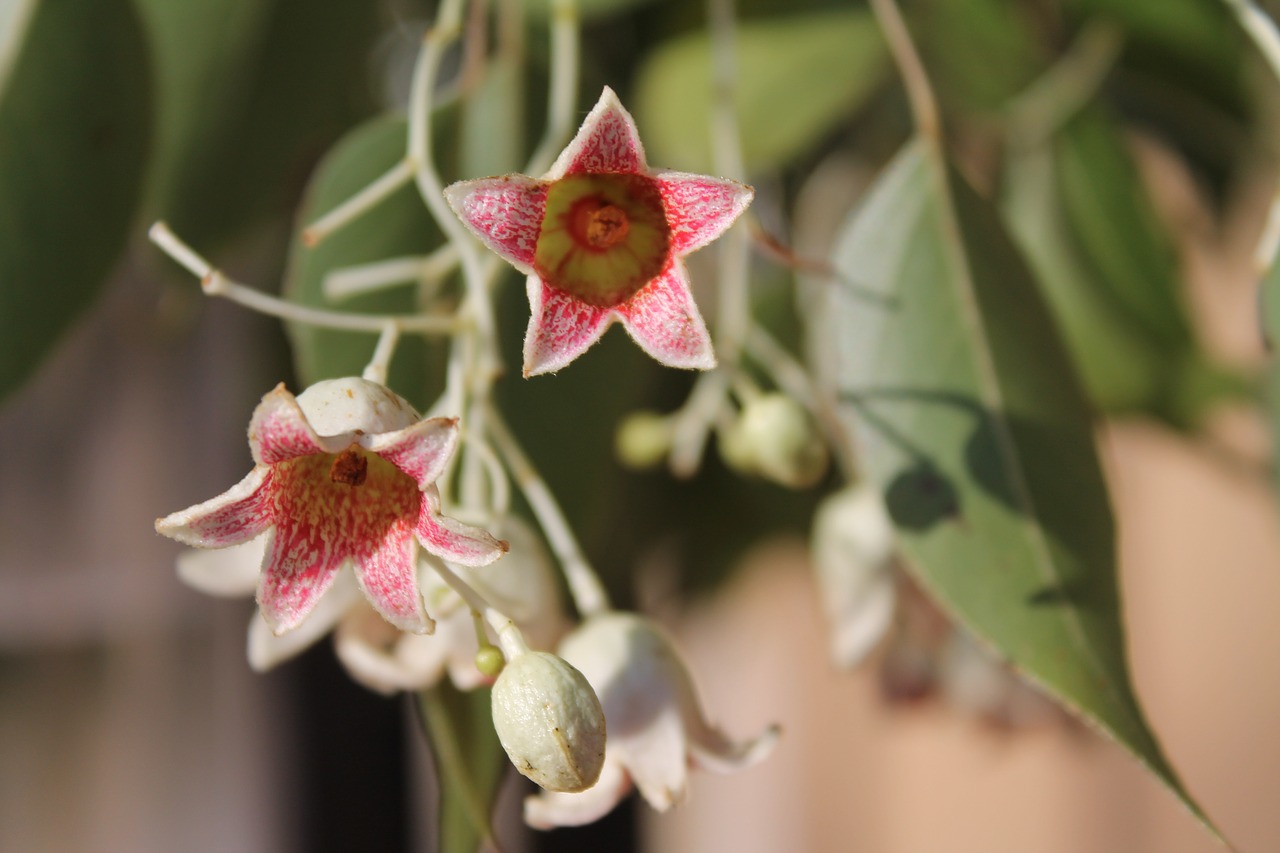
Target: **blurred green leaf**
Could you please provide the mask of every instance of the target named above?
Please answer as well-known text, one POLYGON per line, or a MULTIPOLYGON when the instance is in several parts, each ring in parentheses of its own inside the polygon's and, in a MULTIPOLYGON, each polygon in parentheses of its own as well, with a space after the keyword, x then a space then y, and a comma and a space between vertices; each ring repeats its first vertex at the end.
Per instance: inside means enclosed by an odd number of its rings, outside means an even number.
POLYGON ((462 174, 471 177, 503 175, 519 170, 523 154, 523 70, 511 55, 499 55, 485 68, 485 76, 477 91, 463 105, 460 152, 462 174))
POLYGON ((1005 214, 1013 233, 1032 264, 1093 402, 1109 413, 1146 412, 1182 429, 1196 425, 1208 407, 1240 386, 1226 371, 1210 364, 1195 342, 1183 302, 1181 272, 1172 246, 1152 208, 1145 187, 1118 128, 1099 110, 1079 114, 1050 144, 1011 156, 1005 182, 1005 214))
MULTIPOLYGON (((591 21, 598 18, 602 18, 628 11, 639 6, 652 4, 656 0, 576 0, 575 4, 579 17, 585 21, 591 21)), ((527 10, 531 16, 544 19, 550 17, 556 0, 525 0, 527 10)))
MULTIPOLYGON (((327 301, 323 291, 324 278, 335 269, 400 257, 425 255, 444 241, 414 186, 409 184, 360 218, 329 236, 318 247, 308 248, 295 236, 286 270, 284 292, 287 298, 306 305, 363 313, 398 314, 416 311, 416 292, 412 283, 344 300, 339 306, 327 301)), ((392 167, 405 153, 407 127, 403 117, 374 118, 347 134, 322 161, 312 179, 298 213, 296 232, 333 208, 392 167)), ((359 375, 372 355, 377 336, 288 323, 287 328, 300 378, 308 384, 324 378, 359 375)), ((439 377, 428 370, 429 346, 420 336, 406 335, 398 345, 388 384, 422 411, 433 398, 431 390, 439 387, 439 377)), ((451 112, 438 114, 437 137, 446 138, 457 128, 451 112)))
POLYGON ((35 6, 21 42, 11 42, 14 53, 0 93, 0 397, 9 393, 31 374, 67 327, 89 306, 124 246, 137 204, 150 131, 149 85, 145 43, 139 22, 127 0, 44 0, 35 6))
MULTIPOLYGON (((747 169, 752 173, 778 168, 813 146, 841 121, 853 115, 883 81, 887 58, 876 24, 869 14, 860 10, 747 21, 737 27, 735 103, 747 169)), ((705 31, 676 38, 655 50, 640 67, 636 87, 636 117, 653 162, 687 171, 713 171, 710 140, 711 78, 710 41, 705 31)))
POLYGON ((138 0, 152 43, 158 79, 158 148, 152 169, 149 202, 155 217, 166 219, 184 238, 207 249, 246 230, 268 213, 286 213, 316 159, 351 125, 375 109, 369 55, 382 23, 379 3, 338 3, 319 8, 307 0, 138 0))
POLYGON ((911 30, 918 40, 926 64, 944 102, 969 110, 993 110, 1026 87, 1044 67, 1038 48, 1030 4, 1011 3, 1006 0, 928 0, 909 7, 911 30))
POLYGON ((508 762, 491 722, 490 690, 486 688, 464 693, 446 682, 419 694, 418 705, 425 732, 431 745, 440 788, 439 853, 476 853, 482 842, 493 842, 489 818, 508 762))
POLYGON ((1095 450, 1091 414, 1034 280, 993 210, 925 141, 915 141, 896 158, 838 240, 833 260, 842 274, 883 301, 860 300, 850 289, 833 289, 827 321, 838 325, 842 334, 832 337, 845 416, 859 439, 866 471, 883 489, 909 564, 947 610, 1018 669, 1122 744, 1209 825, 1181 784, 1144 719, 1129 681, 1116 578, 1116 543, 1108 496, 1095 450))

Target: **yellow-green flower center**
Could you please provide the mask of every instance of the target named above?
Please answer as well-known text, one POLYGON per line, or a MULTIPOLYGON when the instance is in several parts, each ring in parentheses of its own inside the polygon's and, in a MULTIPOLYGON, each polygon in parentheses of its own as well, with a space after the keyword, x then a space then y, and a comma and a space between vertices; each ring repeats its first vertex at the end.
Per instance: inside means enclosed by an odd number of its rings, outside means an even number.
POLYGON ((545 282, 594 306, 611 307, 623 303, 661 273, 669 260, 670 234, 660 194, 654 181, 646 176, 631 174, 578 174, 559 179, 548 188, 545 213, 535 251, 535 270, 545 282))

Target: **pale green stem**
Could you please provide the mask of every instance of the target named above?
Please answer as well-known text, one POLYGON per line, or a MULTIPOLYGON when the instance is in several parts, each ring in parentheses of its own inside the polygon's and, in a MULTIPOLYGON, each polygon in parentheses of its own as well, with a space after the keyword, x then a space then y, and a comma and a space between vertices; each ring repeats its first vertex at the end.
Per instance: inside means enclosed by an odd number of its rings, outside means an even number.
POLYGON ((385 325, 379 336, 374 353, 369 363, 362 372, 362 379, 386 386, 390 362, 400 335, 400 330, 397 324, 390 322, 385 325))
POLYGON ((870 0, 870 5, 880 25, 904 84, 915 123, 917 132, 935 145, 941 140, 941 121, 939 108, 922 62, 899 10, 894 0, 870 0))
POLYGON ((510 660, 530 650, 521 632, 512 619, 493 607, 481 593, 464 580, 443 561, 431 564, 434 570, 463 600, 472 610, 481 614, 497 634, 499 644, 506 658, 510 660))
POLYGON ((1005 109, 1006 140, 1011 148, 1025 151, 1048 140, 1092 99, 1113 67, 1123 47, 1123 35, 1119 28, 1110 22, 1090 22, 1082 30, 1059 61, 1009 102, 1005 109))
POLYGON ((414 164, 407 158, 398 162, 389 170, 363 189, 306 227, 301 234, 302 243, 313 248, 333 232, 353 221, 413 180, 414 164))
POLYGON ((467 328, 465 321, 454 316, 392 315, 357 315, 314 308, 289 302, 252 289, 227 277, 173 233, 164 222, 156 222, 148 231, 149 238, 172 258, 200 279, 202 288, 207 295, 223 297, 263 314, 312 326, 342 330, 381 333, 389 323, 396 325, 400 332, 453 335, 467 328))
POLYGON ((672 415, 672 446, 669 461, 669 468, 674 476, 684 478, 692 477, 697 471, 701 461, 710 425, 718 421, 727 404, 726 395, 730 385, 729 375, 724 369, 715 369, 699 376, 690 395, 680 410, 672 415))
POLYGON ((573 127, 574 109, 579 78, 580 28, 576 0, 553 0, 551 11, 551 47, 550 88, 548 100, 548 116, 544 134, 526 167, 526 174, 542 175, 550 168, 560 148, 565 144, 573 127))
POLYGON ((322 287, 325 298, 334 301, 338 301, 404 284, 417 283, 437 287, 459 263, 458 251, 450 244, 446 244, 427 255, 393 258, 377 262, 340 268, 331 272, 325 277, 322 287))
POLYGON ((563 570, 568 588, 580 615, 584 618, 610 610, 610 605, 603 585, 585 557, 552 493, 522 449, 496 408, 490 407, 488 429, 497 451, 502 456, 518 487, 523 493, 563 570))

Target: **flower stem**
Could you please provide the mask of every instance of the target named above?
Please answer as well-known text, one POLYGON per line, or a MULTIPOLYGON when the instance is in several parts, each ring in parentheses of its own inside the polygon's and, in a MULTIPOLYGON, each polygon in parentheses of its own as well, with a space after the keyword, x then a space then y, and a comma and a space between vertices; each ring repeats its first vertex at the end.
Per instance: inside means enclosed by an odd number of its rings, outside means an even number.
POLYGON ((881 27, 904 84, 917 131, 921 135, 937 144, 941 138, 941 122, 939 108, 923 64, 912 40, 895 0, 870 0, 870 5, 881 27))
POLYGON ((389 321, 383 328, 378 339, 374 353, 369 363, 362 372, 362 379, 386 386, 389 365, 400 336, 400 330, 397 324, 389 321))
POLYGON ((325 297, 333 302, 403 284, 418 283, 437 285, 457 266, 459 260, 456 248, 448 243, 427 255, 393 258, 377 262, 340 268, 331 272, 325 277, 322 287, 325 297))
POLYGON ((483 595, 454 572, 444 561, 432 563, 435 571, 463 600, 473 611, 481 613, 498 636, 498 642, 505 656, 510 660, 527 652, 529 648, 521 632, 513 620, 492 606, 483 595))
POLYGON ((490 406, 488 429, 498 452, 504 459, 510 472, 526 498, 563 570, 570 594, 580 615, 584 618, 610 610, 610 605, 603 585, 585 557, 552 493, 522 449, 496 409, 490 406))
POLYGON ((289 302, 252 289, 227 277, 172 232, 164 222, 156 222, 148 231, 149 238, 168 255, 200 279, 202 288, 207 295, 223 297, 263 314, 312 326, 342 330, 381 333, 389 323, 397 326, 400 332, 452 335, 466 328, 465 322, 456 316, 422 315, 358 315, 314 308, 289 302))
POLYGON ((554 0, 551 10, 550 79, 547 121, 543 136, 526 166, 525 173, 533 175, 543 175, 551 166, 558 151, 571 132, 579 77, 580 26, 576 0, 554 0))
POLYGON ((301 240, 307 247, 314 247, 332 233, 356 219, 414 179, 414 163, 407 157, 398 162, 389 170, 363 189, 306 227, 301 234, 301 240))

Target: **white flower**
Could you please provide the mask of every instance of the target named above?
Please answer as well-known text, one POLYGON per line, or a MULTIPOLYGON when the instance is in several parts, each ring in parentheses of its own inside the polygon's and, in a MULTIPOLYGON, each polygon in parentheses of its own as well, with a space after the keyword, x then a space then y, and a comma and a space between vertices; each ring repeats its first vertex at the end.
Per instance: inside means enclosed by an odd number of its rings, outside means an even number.
POLYGON ((880 493, 870 485, 854 485, 827 498, 815 514, 812 544, 813 559, 823 606, 829 622, 832 659, 839 667, 852 668, 879 642, 892 624, 896 605, 896 584, 893 567, 894 530, 880 493))
POLYGON ((628 792, 633 782, 652 806, 662 812, 684 799, 689 765, 726 773, 761 761, 777 742, 778 730, 773 726, 755 739, 736 744, 705 720, 690 675, 671 641, 655 624, 634 614, 606 613, 590 618, 561 642, 560 655, 580 670, 599 695, 608 725, 609 735, 600 779, 592 789, 576 794, 544 792, 525 800, 525 821, 535 828, 588 824, 610 811, 628 792))

